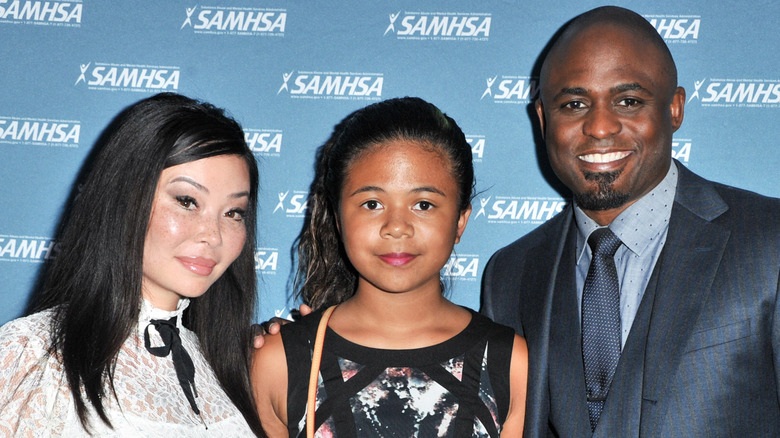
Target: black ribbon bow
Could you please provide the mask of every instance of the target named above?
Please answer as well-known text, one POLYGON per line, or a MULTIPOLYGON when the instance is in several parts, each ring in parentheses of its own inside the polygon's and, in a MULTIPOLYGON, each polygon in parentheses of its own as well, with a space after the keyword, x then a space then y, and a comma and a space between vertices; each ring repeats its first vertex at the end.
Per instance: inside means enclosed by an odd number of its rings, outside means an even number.
POLYGON ((171 353, 172 358, 177 377, 186 397, 190 404, 193 411, 200 417, 200 412, 196 404, 195 399, 198 395, 195 387, 194 378, 195 372, 194 365, 190 356, 182 345, 179 330, 176 326, 177 317, 175 316, 167 320, 151 320, 144 333, 144 340, 146 349, 152 354, 159 357, 164 357, 171 353), (159 347, 151 347, 149 332, 149 326, 154 326, 159 333, 164 344, 159 347))

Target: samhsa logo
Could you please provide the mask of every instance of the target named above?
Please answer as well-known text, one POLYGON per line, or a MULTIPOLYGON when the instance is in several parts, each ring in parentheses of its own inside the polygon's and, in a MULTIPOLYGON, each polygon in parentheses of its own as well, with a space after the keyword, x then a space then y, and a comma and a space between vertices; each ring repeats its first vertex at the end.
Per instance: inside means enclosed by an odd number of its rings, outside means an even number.
POLYGON ((275 275, 277 270, 278 256, 279 253, 278 248, 256 248, 254 259, 255 261, 255 270, 265 275, 275 275))
POLYGON ((780 107, 780 80, 774 79, 761 80, 753 79, 705 79, 694 81, 694 91, 688 99, 688 104, 695 99, 700 101, 703 107, 739 107, 776 108, 780 107))
POLYGON ((190 28, 197 34, 272 36, 284 36, 286 27, 287 13, 285 9, 275 9, 244 7, 211 7, 196 6, 186 9, 186 18, 179 29, 190 28))
POLYGON ((480 100, 490 97, 495 103, 503 103, 526 104, 532 102, 537 98, 539 90, 538 79, 526 76, 497 75, 486 79, 486 87, 481 96, 480 100))
POLYGON ((23 236, 5 235, 0 234, 0 261, 21 262, 42 262, 55 257, 59 251, 59 244, 51 238, 23 236))
POLYGON ((250 149, 254 153, 258 155, 273 157, 279 157, 280 155, 282 144, 283 134, 281 130, 263 129, 256 129, 244 128, 245 140, 250 149))
POLYGON ((171 66, 157 66, 103 63, 98 62, 94 63, 80 64, 80 73, 74 85, 85 83, 90 90, 128 91, 137 92, 150 92, 173 91, 178 90, 180 77, 180 68, 171 66))
POLYGON ((443 268, 442 275, 446 277, 463 281, 477 281, 477 274, 479 267, 479 255, 473 255, 453 254, 443 268))
POLYGON ((79 143, 81 124, 76 121, 9 117, 0 117, 0 143, 15 144, 26 144, 39 146, 78 147, 79 143))
POLYGON ((278 201, 273 211, 273 214, 280 212, 284 213, 286 217, 303 217, 307 206, 307 202, 308 192, 304 191, 293 191, 290 190, 278 193, 278 201))
POLYGON ((384 77, 382 73, 347 73, 302 71, 283 73, 283 82, 277 93, 287 92, 292 98, 321 99, 350 100, 381 100, 384 77))
POLYGON ((466 140, 471 147, 473 159, 474 162, 482 162, 485 146, 485 135, 466 135, 466 140))
POLYGON ((540 224, 548 220, 565 208, 567 202, 560 198, 502 196, 491 196, 486 198, 480 198, 480 207, 474 218, 485 217, 489 223, 514 224, 540 224))
POLYGON ((42 25, 66 27, 80 27, 82 16, 82 4, 81 0, 76 0, 68 2, 46 1, 23 1, 15 0, 10 2, 7 0, 0 0, 0 23, 9 23, 42 25))
POLYGON ((673 139, 672 144, 672 157, 678 160, 682 163, 686 165, 689 163, 692 146, 692 140, 688 139, 673 139))
POLYGON ((658 32, 667 44, 672 43, 697 43, 701 21, 700 15, 645 15, 645 17, 658 32))
POLYGON ((389 14, 390 23, 385 30, 384 35, 395 34, 397 39, 411 40, 460 41, 488 41, 490 34, 490 29, 492 18, 490 13, 472 13, 450 12, 431 13, 419 12, 399 12, 389 14))

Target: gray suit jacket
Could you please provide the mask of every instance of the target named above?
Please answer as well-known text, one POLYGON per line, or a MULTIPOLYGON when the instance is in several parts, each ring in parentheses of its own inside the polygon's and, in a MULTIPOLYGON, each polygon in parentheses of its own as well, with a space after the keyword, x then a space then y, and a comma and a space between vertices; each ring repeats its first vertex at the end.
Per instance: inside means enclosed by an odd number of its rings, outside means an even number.
MULTIPOLYGON (((678 163, 679 180, 666 242, 643 299, 622 354, 602 417, 593 436, 616 437, 679 437, 780 436, 780 208, 780 199, 769 198, 702 179, 678 163)), ((482 312, 499 323, 509 325, 526 338, 529 350, 529 380, 525 436, 590 437, 581 354, 580 333, 574 277, 574 237, 571 207, 527 235, 495 253, 484 271, 482 312)))

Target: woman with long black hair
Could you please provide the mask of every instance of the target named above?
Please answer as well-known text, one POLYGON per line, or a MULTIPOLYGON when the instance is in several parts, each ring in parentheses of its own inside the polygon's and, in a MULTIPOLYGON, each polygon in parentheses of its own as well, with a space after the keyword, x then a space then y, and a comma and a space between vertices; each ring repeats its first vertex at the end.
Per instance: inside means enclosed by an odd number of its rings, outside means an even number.
POLYGON ((239 124, 215 106, 172 93, 149 97, 125 109, 112 124, 75 197, 59 237, 60 252, 47 272, 34 313, 0 327, 0 435, 5 436, 232 436, 263 436, 248 378, 251 322, 256 298, 254 260, 258 169, 239 124))

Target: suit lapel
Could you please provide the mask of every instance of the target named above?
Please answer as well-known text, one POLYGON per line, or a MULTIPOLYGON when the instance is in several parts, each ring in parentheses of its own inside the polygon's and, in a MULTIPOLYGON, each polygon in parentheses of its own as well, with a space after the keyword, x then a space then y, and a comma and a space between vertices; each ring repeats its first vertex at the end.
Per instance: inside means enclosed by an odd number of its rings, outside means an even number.
MULTIPOLYGON (((547 365, 549 328, 550 322, 550 305, 545 293, 533 293, 533 291, 543 291, 544 287, 539 280, 539 275, 544 266, 537 266, 537 261, 543 257, 528 256, 525 261, 525 265, 522 270, 523 274, 519 284, 528 286, 522 292, 520 309, 521 315, 522 327, 529 351, 528 384, 526 398, 526 425, 523 435, 533 437, 542 437, 547 435, 547 419, 549 411, 549 394, 547 385, 548 373, 547 365), (522 311, 526 309, 538 309, 535 311, 522 311)), ((543 247, 528 252, 534 255, 536 250, 544 251, 543 247)))
MULTIPOLYGON (((542 437, 547 435, 547 417, 549 413, 550 394, 547 386, 548 372, 547 363, 550 328, 550 300, 549 294, 543 292, 547 286, 543 281, 544 273, 551 267, 538 264, 540 260, 555 256, 553 254, 545 254, 538 257, 526 255, 519 284, 524 285, 524 289, 520 290, 520 319, 525 339, 528 346, 528 387, 526 393, 525 436, 542 437)), ((530 250, 525 254, 538 254, 553 251, 552 245, 543 245, 530 250)))
POLYGON ((548 435, 548 420, 550 407, 549 376, 549 361, 550 331, 552 323, 552 305, 554 281, 557 276, 560 258, 564 248, 566 231, 570 227, 572 213, 570 208, 554 220, 560 223, 552 223, 546 238, 536 247, 529 250, 525 259, 519 284, 524 285, 521 295, 521 316, 522 326, 529 350, 529 374, 527 395, 525 436, 536 436, 540 437, 548 435), (552 246, 550 242, 559 242, 552 246))
POLYGON ((646 343, 641 428, 641 436, 659 436, 667 403, 667 394, 675 389, 670 385, 676 375, 676 371, 703 304, 707 299, 730 233, 709 220, 725 211, 727 207, 708 182, 696 176, 679 164, 680 178, 665 245, 659 263, 656 294, 653 305, 646 343))
POLYGON ((571 224, 565 230, 564 246, 558 260, 559 269, 553 280, 549 283, 552 300, 551 325, 549 339, 549 383, 551 397, 550 422, 557 435, 569 437, 587 436, 591 434, 585 397, 585 388, 581 349, 579 315, 576 290, 575 273, 575 252, 576 232, 571 224))

